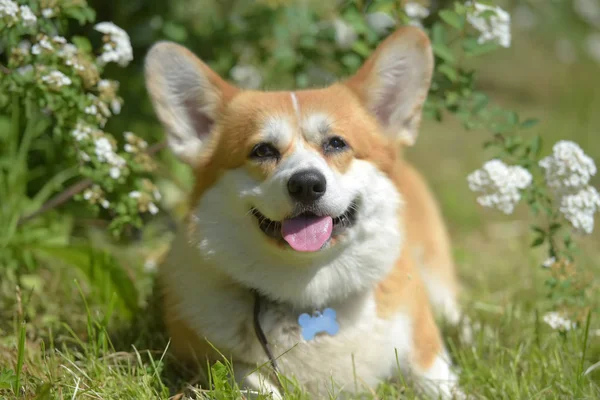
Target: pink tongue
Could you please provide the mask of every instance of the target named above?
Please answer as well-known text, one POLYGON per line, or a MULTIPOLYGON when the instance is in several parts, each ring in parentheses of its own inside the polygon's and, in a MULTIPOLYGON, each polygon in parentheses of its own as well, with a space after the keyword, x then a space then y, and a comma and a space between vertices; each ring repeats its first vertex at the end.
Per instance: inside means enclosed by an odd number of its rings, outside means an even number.
POLYGON ((284 220, 282 224, 282 234, 284 238, 293 249, 297 251, 310 252, 314 252, 320 250, 325 243, 331 236, 333 224, 332 218, 329 216, 320 217, 316 216, 300 216, 298 217, 284 220))

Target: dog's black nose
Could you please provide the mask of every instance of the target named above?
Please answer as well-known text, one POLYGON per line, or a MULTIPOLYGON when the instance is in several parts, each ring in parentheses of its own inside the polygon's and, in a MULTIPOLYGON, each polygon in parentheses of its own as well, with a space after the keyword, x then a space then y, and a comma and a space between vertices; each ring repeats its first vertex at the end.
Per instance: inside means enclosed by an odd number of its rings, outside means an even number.
POLYGON ((324 195, 326 191, 326 178, 321 172, 316 169, 307 169, 294 173, 290 178, 288 182, 288 191, 292 198, 304 203, 309 203, 315 201, 324 195))

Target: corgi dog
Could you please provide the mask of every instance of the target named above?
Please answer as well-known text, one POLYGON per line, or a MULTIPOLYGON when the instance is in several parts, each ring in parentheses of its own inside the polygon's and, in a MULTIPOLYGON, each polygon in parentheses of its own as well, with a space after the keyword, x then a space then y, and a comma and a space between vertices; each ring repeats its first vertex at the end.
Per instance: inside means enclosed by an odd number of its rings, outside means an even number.
POLYGON ((226 357, 233 362, 233 378, 244 388, 282 398, 284 391, 277 376, 294 379, 312 398, 373 390, 380 382, 407 374, 417 387, 436 397, 451 398, 459 387, 435 320, 438 314, 454 324, 459 320, 458 289, 447 232, 437 205, 421 175, 401 157, 401 148, 415 142, 433 71, 433 54, 427 34, 415 27, 402 27, 386 38, 355 75, 323 89, 269 92, 242 90, 225 81, 187 49, 174 43, 158 42, 148 53, 145 65, 146 84, 155 110, 165 129, 171 151, 195 171, 195 185, 190 197, 190 212, 177 233, 158 276, 164 298, 164 317, 176 357, 202 365, 226 357))

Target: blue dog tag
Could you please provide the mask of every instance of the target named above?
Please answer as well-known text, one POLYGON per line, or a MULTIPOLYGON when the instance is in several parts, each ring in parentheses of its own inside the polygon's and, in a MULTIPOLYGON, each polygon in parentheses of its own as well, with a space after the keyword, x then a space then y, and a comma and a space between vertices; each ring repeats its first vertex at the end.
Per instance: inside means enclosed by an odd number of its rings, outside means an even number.
POLYGON ((303 338, 308 341, 313 339, 318 333, 325 332, 332 336, 338 333, 339 329, 339 325, 336 319, 336 311, 330 308, 325 308, 322 313, 317 311, 312 316, 306 313, 301 314, 298 319, 298 322, 301 328, 303 338))

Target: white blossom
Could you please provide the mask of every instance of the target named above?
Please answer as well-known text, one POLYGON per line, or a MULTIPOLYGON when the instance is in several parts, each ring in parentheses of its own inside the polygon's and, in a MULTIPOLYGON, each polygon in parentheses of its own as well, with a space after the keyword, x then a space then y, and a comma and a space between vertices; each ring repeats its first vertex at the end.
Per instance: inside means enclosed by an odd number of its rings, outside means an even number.
POLYGON ((33 71, 34 69, 32 65, 30 64, 23 66, 16 69, 15 71, 20 75, 24 75, 29 73, 33 71))
POLYGON ((91 160, 90 156, 86 153, 82 151, 81 150, 78 154, 82 161, 83 160, 85 162, 89 162, 91 160))
POLYGON ((556 262, 556 258, 554 257, 549 257, 549 258, 545 260, 542 264, 543 267, 546 268, 551 268, 556 262))
POLYGON ((372 13, 367 14, 366 18, 366 22, 372 30, 376 33, 381 36, 385 34, 394 27, 396 26, 396 21, 387 13, 381 11, 377 11, 372 13))
POLYGON ((111 167, 109 171, 109 175, 114 179, 118 179, 121 175, 121 170, 117 167, 111 167))
POLYGON ((151 201, 148 205, 148 210, 152 215, 156 215, 159 211, 158 207, 153 203, 151 201))
POLYGON ((129 197, 132 198, 137 199, 141 197, 141 192, 137 191, 133 191, 129 193, 129 197))
POLYGON ((571 321, 563 316, 557 312, 550 312, 543 316, 544 322, 549 325, 552 329, 557 330, 564 331, 568 331, 572 329, 576 326, 575 322, 571 321))
POLYGON ((70 78, 65 75, 60 71, 54 70, 49 73, 49 74, 42 76, 41 80, 46 83, 55 87, 58 88, 71 85, 72 82, 70 78))
POLYGON ((105 79, 101 79, 98 83, 98 89, 100 90, 104 90, 110 88, 111 86, 112 85, 110 80, 105 79))
POLYGON ((509 13, 497 6, 490 6, 476 2, 468 2, 465 4, 475 7, 473 11, 468 12, 467 16, 467 20, 480 34, 478 41, 481 44, 490 41, 496 41, 502 46, 506 48, 510 47, 511 41, 511 34, 510 30, 511 18, 509 13), (482 14, 489 11, 493 12, 496 14, 489 17, 482 14))
POLYGON ((467 178, 470 190, 481 194, 477 199, 478 203, 485 207, 496 208, 507 214, 511 214, 521 197, 520 190, 527 188, 532 183, 532 177, 529 171, 519 166, 509 166, 497 159, 495 159, 485 163, 482 168, 471 173, 467 178))
POLYGON ((410 18, 410 25, 422 27, 421 21, 426 18, 430 15, 429 9, 425 7, 421 4, 416 2, 407 2, 404 7, 405 14, 410 18))
POLYGON ((17 47, 24 53, 29 53, 31 49, 32 45, 30 41, 26 40, 21 40, 23 41, 20 41, 17 47))
POLYGON ((154 189, 156 190, 153 190, 153 196, 156 201, 160 201, 162 197, 162 196, 158 189, 154 189))
POLYGON ((248 65, 236 65, 231 69, 230 73, 233 80, 240 86, 247 89, 257 89, 261 87, 262 81, 262 77, 259 71, 256 67, 248 65))
POLYGON ((596 0, 574 0, 572 4, 575 12, 577 14, 585 21, 594 26, 600 27, 600 3, 596 0))
POLYGON ((96 115, 98 110, 97 109, 96 105, 92 104, 92 105, 85 107, 84 112, 87 114, 92 115, 96 115))
POLYGON ((113 114, 117 115, 120 114, 122 106, 121 102, 117 99, 113 99, 110 104, 110 108, 113 114))
POLYGON ((600 210, 600 196, 595 188, 591 186, 587 186, 576 193, 563 195, 560 199, 560 205, 559 210, 564 216, 573 226, 577 232, 584 234, 592 234, 594 227, 594 214, 600 210))
POLYGON ((18 4, 13 1, 9 0, 0 0, 0 18, 7 17, 8 17, 13 21, 11 22, 16 22, 17 20, 17 14, 19 10, 18 4))
POLYGON ((556 191, 561 192, 581 189, 589 183, 590 178, 596 174, 597 170, 596 166, 593 160, 583 152, 579 145, 571 141, 560 140, 553 147, 553 154, 541 160, 539 164, 545 171, 545 175, 546 181, 549 187, 556 191))
POLYGON ((110 62, 114 62, 124 67, 128 65, 133 59, 133 52, 129 36, 125 31, 114 24, 110 22, 102 22, 95 25, 96 30, 108 36, 109 41, 104 44, 102 53, 98 58, 98 62, 101 64, 106 64, 110 62))
POLYGON ((71 133, 71 134, 75 139, 78 142, 89 138, 93 131, 92 127, 81 122, 78 122, 75 128, 71 133))
POLYGON ((111 142, 105 137, 100 137, 95 139, 95 147, 94 151, 99 161, 108 163, 111 167, 109 171, 109 175, 114 179, 118 179, 121 175, 121 170, 126 164, 125 160, 114 152, 113 146, 111 142))
POLYGON ((586 50, 591 58, 598 63, 600 63, 600 33, 596 32, 588 35, 585 41, 585 46, 586 50))
POLYGON ((28 27, 33 26, 37 23, 37 19, 35 15, 27 5, 21 5, 20 8, 21 20, 24 26, 28 27))
POLYGON ((32 54, 37 55, 41 54, 42 50, 45 49, 49 51, 54 51, 54 46, 53 48, 52 44, 47 36, 43 36, 38 42, 32 46, 31 51, 32 54))
POLYGON ((353 27, 340 18, 336 18, 333 22, 333 25, 335 33, 335 40, 337 45, 342 49, 349 49, 354 43, 357 39, 358 35, 353 27))
POLYGON ((100 202, 101 206, 106 209, 108 209, 110 205, 110 202, 108 200, 104 199, 103 198, 100 202))
POLYGON ((54 16, 54 10, 51 8, 44 8, 46 9, 42 9, 41 13, 44 18, 50 18, 54 16))
POLYGON ((83 198, 86 200, 90 200, 93 197, 94 193, 92 190, 88 189, 86 189, 83 194, 83 198))

